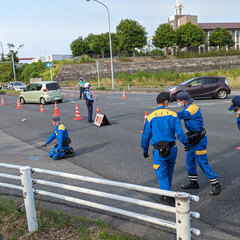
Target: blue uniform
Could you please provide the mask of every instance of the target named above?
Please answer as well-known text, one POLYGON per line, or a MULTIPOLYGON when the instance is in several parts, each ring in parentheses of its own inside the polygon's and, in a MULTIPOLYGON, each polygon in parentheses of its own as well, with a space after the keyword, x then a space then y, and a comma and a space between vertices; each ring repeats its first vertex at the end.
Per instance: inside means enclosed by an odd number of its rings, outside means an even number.
MULTIPOLYGON (((188 145, 188 141, 187 137, 182 128, 181 123, 176 113, 163 107, 157 107, 155 111, 150 114, 147 118, 144 128, 141 141, 141 145, 144 152, 148 152, 149 145, 151 139, 151 145, 155 146, 154 145, 161 141, 175 142, 176 138, 175 133, 180 141, 185 145, 188 145)), ((172 181, 172 177, 177 154, 177 147, 175 144, 170 150, 170 155, 166 157, 160 156, 158 150, 154 148, 153 153, 153 167, 155 170, 156 175, 158 179, 160 189, 167 190, 171 190, 172 181)))
POLYGON ((238 114, 237 117, 237 125, 240 132, 240 114, 238 114))
POLYGON ((86 99, 86 104, 88 111, 88 121, 90 122, 94 121, 92 120, 93 104, 94 100, 95 100, 92 96, 92 94, 89 89, 86 89, 85 92, 87 100, 86 99))
POLYGON ((51 143, 56 137, 58 142, 57 147, 52 148, 49 154, 49 156, 53 158, 54 160, 64 158, 65 154, 65 152, 63 152, 71 147, 68 145, 64 146, 64 147, 62 146, 63 140, 68 138, 68 132, 64 125, 61 123, 59 123, 56 127, 54 131, 51 136, 50 136, 46 142, 47 144, 51 143))
MULTIPOLYGON (((194 145, 190 145, 190 149, 187 153, 186 158, 186 166, 190 182, 191 181, 197 181, 197 166, 196 162, 197 162, 199 166, 204 173, 210 180, 212 184, 217 183, 218 181, 218 174, 214 173, 212 169, 208 163, 207 152, 207 136, 204 136, 198 144, 194 145)), ((177 112, 177 114, 179 118, 184 120, 186 129, 190 132, 197 132, 201 131, 204 127, 203 120, 200 108, 196 105, 192 103, 188 103, 184 108, 182 112, 177 112)))

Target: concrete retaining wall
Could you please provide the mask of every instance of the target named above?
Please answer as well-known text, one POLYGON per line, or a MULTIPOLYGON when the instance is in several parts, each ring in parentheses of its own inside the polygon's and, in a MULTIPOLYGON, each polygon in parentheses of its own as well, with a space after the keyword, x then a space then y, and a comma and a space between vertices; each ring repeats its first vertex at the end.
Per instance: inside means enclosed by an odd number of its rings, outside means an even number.
MULTIPOLYGON (((186 72, 195 72, 215 70, 228 69, 240 68, 240 56, 228 56, 226 57, 204 58, 175 59, 171 60, 150 61, 127 62, 114 62, 114 73, 117 74, 122 72, 133 73, 138 71, 143 70, 150 72, 155 72, 161 70, 169 71, 186 72)), ((54 80, 59 81, 77 81, 81 76, 88 80, 94 79, 97 77, 96 68, 96 63, 90 64, 75 64, 63 65, 56 76, 54 80)), ((111 78, 110 62, 108 63, 100 62, 100 78, 107 77, 111 78)))

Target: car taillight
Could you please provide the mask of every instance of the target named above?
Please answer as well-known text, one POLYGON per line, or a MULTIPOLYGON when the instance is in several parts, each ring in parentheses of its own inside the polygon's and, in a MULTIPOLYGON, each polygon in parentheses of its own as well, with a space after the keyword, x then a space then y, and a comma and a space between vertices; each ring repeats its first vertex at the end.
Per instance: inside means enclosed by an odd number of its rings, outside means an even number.
POLYGON ((43 92, 48 92, 48 90, 46 89, 44 89, 43 92))

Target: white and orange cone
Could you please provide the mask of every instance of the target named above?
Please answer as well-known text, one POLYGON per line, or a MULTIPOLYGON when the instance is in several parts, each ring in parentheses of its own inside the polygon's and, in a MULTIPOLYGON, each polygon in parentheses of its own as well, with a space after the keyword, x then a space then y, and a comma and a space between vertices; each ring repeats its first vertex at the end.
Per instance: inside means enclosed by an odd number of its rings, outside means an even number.
POLYGON ((20 104, 19 98, 17 98, 17 105, 16 109, 21 109, 22 108, 20 104))
POLYGON ((3 96, 1 96, 1 105, 6 105, 6 103, 4 101, 3 96))
POLYGON ((100 110, 98 106, 97 105, 96 112, 96 113, 100 113, 100 110))
MULTIPOLYGON (((145 110, 144 119, 144 126, 146 121, 146 120, 148 116, 147 110, 146 112, 145 110)), ((140 133, 143 133, 143 131, 140 131, 140 133)))
POLYGON ((124 91, 123 89, 123 92, 122 99, 126 99, 125 89, 124 91))
POLYGON ((62 114, 60 114, 57 106, 57 102, 55 102, 55 106, 54 113, 53 115, 57 115, 60 116, 62 114))
POLYGON ((80 115, 78 105, 77 103, 76 106, 75 118, 72 119, 75 120, 79 120, 83 119, 80 115))
POLYGON ((45 112, 43 108, 43 105, 41 103, 40 108, 40 112, 45 112))

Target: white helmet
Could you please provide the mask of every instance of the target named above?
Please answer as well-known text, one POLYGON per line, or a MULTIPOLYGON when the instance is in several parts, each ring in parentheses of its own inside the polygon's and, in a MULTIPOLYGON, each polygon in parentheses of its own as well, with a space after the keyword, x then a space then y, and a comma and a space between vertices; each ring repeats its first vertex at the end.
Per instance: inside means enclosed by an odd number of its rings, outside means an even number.
POLYGON ((89 88, 91 86, 90 83, 89 84, 88 82, 84 84, 85 89, 86 88, 89 88))

